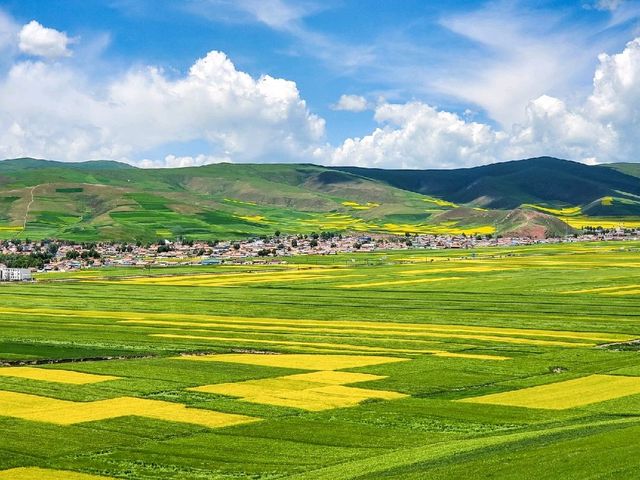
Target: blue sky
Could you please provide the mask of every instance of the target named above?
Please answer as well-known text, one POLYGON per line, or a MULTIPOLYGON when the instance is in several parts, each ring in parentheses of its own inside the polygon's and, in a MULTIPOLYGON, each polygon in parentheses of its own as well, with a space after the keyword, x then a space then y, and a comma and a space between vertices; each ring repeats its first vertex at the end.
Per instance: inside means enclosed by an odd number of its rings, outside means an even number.
POLYGON ((640 109, 640 88, 633 69, 630 85, 620 80, 635 64, 640 5, 633 1, 605 0, 517 2, 382 0, 155 0, 10 0, 0 2, 1 101, 5 106, 0 122, 5 131, 3 157, 22 155, 41 156, 73 161, 107 157, 146 166, 184 165, 224 161, 297 161, 403 167, 448 167, 473 165, 539 154, 555 155, 586 162, 633 161, 637 124, 629 125, 629 106, 640 109), (199 59, 211 59, 201 80, 189 73, 199 59), (21 81, 31 101, 18 104, 15 97, 21 81), (246 72, 254 83, 238 89, 246 72), (65 106, 52 103, 55 98, 66 100, 65 106), (162 115, 157 130, 149 128, 162 115), (279 82, 261 82, 266 75, 279 82), (218 51, 224 58, 206 56, 218 51))

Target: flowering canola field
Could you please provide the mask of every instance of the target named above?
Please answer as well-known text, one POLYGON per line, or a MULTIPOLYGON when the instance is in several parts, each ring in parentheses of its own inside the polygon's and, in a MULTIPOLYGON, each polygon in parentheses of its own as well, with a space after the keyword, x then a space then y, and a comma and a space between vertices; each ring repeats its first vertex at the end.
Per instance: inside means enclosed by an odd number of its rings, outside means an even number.
POLYGON ((35 284, 0 284, 0 479, 294 479, 607 478, 612 471, 622 478, 634 478, 640 466, 636 448, 640 440, 640 242, 517 246, 473 250, 412 250, 317 257, 287 257, 286 263, 227 266, 98 269, 86 272, 39 275, 35 284))

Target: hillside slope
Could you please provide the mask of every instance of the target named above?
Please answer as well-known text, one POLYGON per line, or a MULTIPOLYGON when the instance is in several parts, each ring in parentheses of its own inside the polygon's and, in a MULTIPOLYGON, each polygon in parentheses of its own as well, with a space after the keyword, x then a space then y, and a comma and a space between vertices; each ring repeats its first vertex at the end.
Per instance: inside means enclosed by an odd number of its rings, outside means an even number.
POLYGON ((108 240, 133 240, 150 241, 160 238, 185 237, 203 239, 218 239, 272 234, 277 230, 288 233, 307 233, 325 230, 399 233, 484 234, 530 232, 555 235, 571 230, 565 225, 556 225, 550 215, 510 215, 510 210, 466 209, 455 203, 394 187, 384 182, 352 173, 308 164, 222 164, 176 169, 140 169, 116 162, 102 161, 71 164, 26 158, 0 161, 0 238, 26 237, 35 238, 51 237, 83 241, 108 240))
POLYGON ((381 181, 398 188, 446 199, 455 202, 475 205, 490 208, 516 208, 524 204, 561 205, 584 205, 605 197, 629 197, 640 196, 640 179, 628 174, 630 168, 611 168, 607 166, 590 166, 580 163, 548 157, 492 164, 480 167, 452 170, 388 170, 353 167, 336 167, 338 170, 381 181))

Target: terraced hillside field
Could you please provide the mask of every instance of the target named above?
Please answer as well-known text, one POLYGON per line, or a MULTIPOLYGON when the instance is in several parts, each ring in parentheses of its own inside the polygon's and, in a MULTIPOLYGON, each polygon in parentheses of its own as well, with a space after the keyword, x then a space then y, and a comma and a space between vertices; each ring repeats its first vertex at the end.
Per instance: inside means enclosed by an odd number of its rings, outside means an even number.
POLYGON ((287 479, 614 478, 634 478, 640 466, 636 448, 640 439, 640 358, 635 339, 640 338, 640 243, 618 243, 520 247, 471 251, 416 251, 324 257, 300 257, 279 265, 163 268, 155 270, 111 269, 43 275, 34 284, 0 284, 0 479, 287 479))

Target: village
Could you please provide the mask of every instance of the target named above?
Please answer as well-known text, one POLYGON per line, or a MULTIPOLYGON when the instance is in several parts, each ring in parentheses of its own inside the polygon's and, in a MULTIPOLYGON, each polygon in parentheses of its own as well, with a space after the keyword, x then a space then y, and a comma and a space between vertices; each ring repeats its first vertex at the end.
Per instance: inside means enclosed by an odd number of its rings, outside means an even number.
POLYGON ((69 271, 80 269, 118 266, 157 267, 181 265, 200 265, 274 263, 286 262, 287 257, 298 255, 334 255, 346 253, 361 253, 413 249, 469 249, 481 247, 492 247, 581 242, 639 240, 640 230, 615 229, 586 232, 578 235, 540 239, 520 237, 449 235, 425 235, 411 234, 399 235, 354 233, 344 234, 324 232, 305 235, 283 235, 278 232, 271 237, 221 241, 163 240, 151 243, 120 243, 112 242, 90 243, 77 243, 50 240, 34 241, 8 240, 0 241, 0 282, 32 280, 32 272, 69 271))

